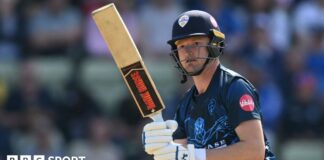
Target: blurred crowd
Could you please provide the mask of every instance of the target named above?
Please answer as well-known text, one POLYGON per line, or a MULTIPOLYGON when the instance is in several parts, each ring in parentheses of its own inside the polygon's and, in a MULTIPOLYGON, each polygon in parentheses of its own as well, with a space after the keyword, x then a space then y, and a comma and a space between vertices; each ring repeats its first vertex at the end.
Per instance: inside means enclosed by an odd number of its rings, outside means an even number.
MULTIPOLYGON (((80 62, 92 57, 111 59, 109 52, 91 17, 91 12, 97 8, 111 2, 115 3, 138 48, 143 56, 151 61, 173 61, 168 55, 170 48, 165 42, 171 38, 171 30, 173 22, 181 12, 191 9, 198 9, 207 11, 215 17, 222 31, 226 36, 225 54, 221 58, 223 64, 246 76, 259 90, 264 122, 264 128, 276 153, 280 154, 280 146, 287 141, 298 139, 315 140, 323 141, 324 135, 324 0, 176 0, 41 0, 0 0, 0 63, 6 61, 20 63, 20 81, 13 86, 0 79, 0 160, 8 154, 78 155, 86 155, 88 160, 150 159, 143 151, 140 138, 142 127, 146 122, 142 120, 129 94, 115 107, 117 112, 109 113, 103 111, 104 106, 100 106, 78 81, 80 62), (59 96, 52 95, 45 86, 40 85, 30 66, 30 59, 43 57, 62 57, 70 59, 74 67, 69 80, 64 84, 64 94, 59 96)), ((173 100, 168 103, 166 117, 171 118, 178 100, 173 100)), ((170 92, 170 99, 177 99, 182 96, 170 92)), ((187 86, 182 86, 179 90, 183 90, 187 86)))

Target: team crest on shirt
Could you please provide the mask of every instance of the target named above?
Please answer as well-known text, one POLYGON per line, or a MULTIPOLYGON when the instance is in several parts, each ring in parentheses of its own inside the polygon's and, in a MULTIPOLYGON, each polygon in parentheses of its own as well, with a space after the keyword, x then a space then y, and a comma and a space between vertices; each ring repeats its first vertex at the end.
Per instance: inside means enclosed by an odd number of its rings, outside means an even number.
POLYGON ((253 111, 255 107, 253 98, 248 94, 244 94, 243 97, 242 95, 239 101, 240 106, 242 110, 249 112, 253 111))
POLYGON ((187 24, 189 20, 189 16, 188 15, 184 15, 180 17, 178 21, 178 24, 182 27, 183 27, 187 24))

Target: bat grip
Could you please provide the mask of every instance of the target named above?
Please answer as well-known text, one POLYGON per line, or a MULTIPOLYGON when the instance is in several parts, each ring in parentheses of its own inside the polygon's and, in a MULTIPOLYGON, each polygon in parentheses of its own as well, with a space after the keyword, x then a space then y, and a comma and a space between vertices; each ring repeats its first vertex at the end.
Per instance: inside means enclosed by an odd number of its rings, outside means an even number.
POLYGON ((159 111, 158 113, 151 116, 150 117, 153 121, 158 122, 163 122, 164 121, 162 115, 161 111, 160 113, 159 111))

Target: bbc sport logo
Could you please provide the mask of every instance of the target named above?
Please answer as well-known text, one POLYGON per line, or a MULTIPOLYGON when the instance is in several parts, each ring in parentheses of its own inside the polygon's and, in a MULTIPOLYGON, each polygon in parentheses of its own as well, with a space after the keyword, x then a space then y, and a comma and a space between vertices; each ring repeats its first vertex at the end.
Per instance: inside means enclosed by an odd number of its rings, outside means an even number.
POLYGON ((85 160, 87 158, 84 156, 62 156, 64 157, 58 156, 48 156, 47 159, 46 158, 44 155, 32 155, 34 156, 30 155, 7 155, 7 160, 85 160))

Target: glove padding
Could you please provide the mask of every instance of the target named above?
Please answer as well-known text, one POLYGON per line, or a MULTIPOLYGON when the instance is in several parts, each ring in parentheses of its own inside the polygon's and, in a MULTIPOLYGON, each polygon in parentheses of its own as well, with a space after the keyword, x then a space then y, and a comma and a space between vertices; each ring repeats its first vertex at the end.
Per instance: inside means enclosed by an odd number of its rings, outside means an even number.
POLYGON ((178 144, 172 142, 165 147, 162 148, 154 152, 154 160, 176 160, 174 159, 181 160, 195 160, 195 152, 194 145, 190 144, 187 145, 188 148, 183 147, 182 145, 178 144))
POLYGON ((176 121, 172 120, 166 120, 168 121, 160 122, 152 122, 145 125, 143 130, 142 137, 142 141, 144 145, 145 150, 149 155, 154 154, 154 150, 155 151, 161 148, 166 147, 169 143, 173 141, 172 133, 176 130, 178 125, 176 121))

